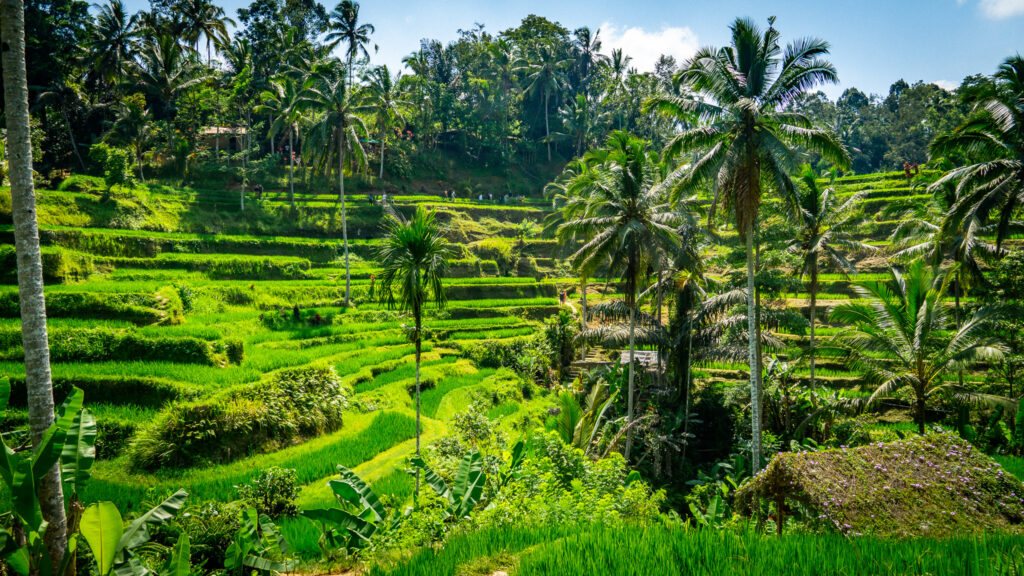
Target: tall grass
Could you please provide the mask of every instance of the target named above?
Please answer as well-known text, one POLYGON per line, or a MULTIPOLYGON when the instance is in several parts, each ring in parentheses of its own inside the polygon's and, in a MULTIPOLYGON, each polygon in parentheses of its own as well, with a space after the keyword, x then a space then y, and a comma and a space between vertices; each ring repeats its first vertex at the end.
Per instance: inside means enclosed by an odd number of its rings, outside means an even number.
POLYGON ((520 555, 513 570, 518 576, 551 575, 581 575, 709 576, 732 575, 769 576, 817 576, 821 575, 896 576, 922 575, 941 576, 1007 576, 1024 574, 1024 539, 1010 535, 983 535, 978 537, 947 540, 882 540, 868 537, 851 539, 831 534, 789 534, 782 537, 760 535, 752 531, 741 532, 687 529, 624 524, 577 527, 564 526, 493 528, 453 537, 444 548, 421 550, 403 565, 371 567, 367 576, 452 576, 463 572, 472 562, 501 554, 520 555))

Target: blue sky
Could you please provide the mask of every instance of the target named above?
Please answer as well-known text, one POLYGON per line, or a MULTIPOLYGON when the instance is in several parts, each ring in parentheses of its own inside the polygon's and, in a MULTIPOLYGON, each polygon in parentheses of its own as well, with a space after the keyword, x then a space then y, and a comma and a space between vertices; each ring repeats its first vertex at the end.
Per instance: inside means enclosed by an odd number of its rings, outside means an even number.
MULTIPOLYGON (((832 0, 779 2, 771 3, 754 1, 634 0, 477 1, 465 0, 361 0, 361 18, 377 27, 373 38, 380 48, 372 60, 398 68, 402 57, 418 48, 420 38, 455 39, 458 29, 468 29, 481 22, 492 34, 516 25, 525 16, 532 13, 555 20, 571 30, 584 25, 600 30, 606 51, 618 46, 634 57, 633 65, 642 70, 652 69, 658 54, 667 52, 682 61, 701 45, 720 45, 728 40, 728 25, 736 16, 749 16, 760 22, 774 14, 784 39, 813 35, 832 43, 832 59, 840 74, 841 86, 825 88, 832 98, 851 85, 870 93, 886 94, 890 84, 900 78, 910 82, 922 80, 954 88, 964 76, 975 73, 992 73, 1003 58, 1024 50, 1024 0, 832 0)), ((218 0, 231 16, 251 0, 218 0)), ((148 7, 147 0, 127 0, 130 9, 148 7)))

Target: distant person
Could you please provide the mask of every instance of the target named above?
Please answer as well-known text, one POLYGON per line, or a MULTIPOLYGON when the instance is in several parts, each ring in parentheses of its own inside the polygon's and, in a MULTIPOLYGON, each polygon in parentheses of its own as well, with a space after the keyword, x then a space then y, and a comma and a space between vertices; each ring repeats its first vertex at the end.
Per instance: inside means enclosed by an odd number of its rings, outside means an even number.
POLYGON ((301 321, 300 310, 297 304, 295 304, 292 313, 293 321, 297 322, 301 321))
POLYGON ((903 167, 905 175, 905 176, 908 180, 912 177, 911 166, 909 162, 905 160, 903 167))
POLYGON ((483 202, 483 195, 481 192, 478 197, 478 201, 481 202, 483 202))
POLYGON ((488 196, 489 202, 492 202, 492 204, 494 200, 494 196, 493 193, 489 193, 488 196))
POLYGON ((559 294, 560 303, 563 307, 566 303, 566 293, 563 289, 559 294))

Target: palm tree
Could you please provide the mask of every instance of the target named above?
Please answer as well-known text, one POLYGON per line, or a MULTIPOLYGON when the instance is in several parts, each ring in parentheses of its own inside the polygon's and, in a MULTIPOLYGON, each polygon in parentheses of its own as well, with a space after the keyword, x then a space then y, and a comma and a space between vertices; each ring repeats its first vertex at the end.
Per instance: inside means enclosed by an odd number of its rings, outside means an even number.
POLYGON ((574 31, 573 47, 576 59, 575 65, 583 92, 586 93, 589 86, 589 81, 595 69, 603 65, 608 61, 608 57, 601 53, 602 43, 599 30, 592 32, 589 28, 584 26, 574 31))
POLYGON ((337 158, 336 166, 339 188, 339 200, 342 212, 342 227, 346 275, 345 306, 350 302, 350 270, 344 185, 344 166, 347 149, 351 149, 361 166, 365 161, 365 155, 359 139, 359 131, 366 133, 366 127, 358 114, 355 99, 346 82, 344 70, 327 71, 315 76, 303 92, 301 106, 322 112, 310 129, 306 141, 311 149, 319 154, 321 164, 327 171, 336 152, 337 158))
MULTIPOLYGON (((415 324, 411 336, 415 346, 416 448, 417 458, 420 454, 421 413, 420 406, 420 372, 423 308, 431 302, 439 309, 443 309, 448 302, 442 281, 447 269, 447 260, 451 255, 450 247, 433 212, 418 206, 411 219, 407 220, 391 207, 383 223, 385 235, 377 253, 377 257, 383 268, 380 279, 377 298, 390 307, 399 306, 403 311, 412 312, 415 324)), ((419 472, 417 471, 416 495, 419 491, 419 472)))
POLYGON ((263 103, 255 108, 256 113, 271 115, 272 121, 267 134, 273 143, 276 136, 286 131, 288 136, 289 162, 289 199, 291 207, 295 208, 294 191, 294 137, 297 133, 298 122, 301 117, 303 100, 302 85, 291 75, 285 74, 269 81, 270 88, 260 93, 263 103))
POLYGON ((374 68, 367 76, 367 85, 365 89, 365 105, 374 112, 380 145, 380 160, 379 177, 383 179, 385 146, 388 134, 392 133, 396 124, 404 125, 405 121, 401 108, 410 104, 404 100, 405 93, 401 88, 401 72, 392 78, 387 65, 374 68))
POLYGON ((607 62, 612 78, 613 83, 610 92, 613 94, 625 89, 625 79, 629 70, 629 66, 632 61, 632 57, 624 54, 622 48, 612 50, 611 58, 607 62))
POLYGON ((586 206, 581 213, 559 226, 558 234, 561 239, 582 238, 588 239, 571 258, 572 264, 586 277, 592 277, 603 265, 620 274, 624 283, 624 298, 629 317, 629 355, 627 424, 628 428, 625 455, 629 457, 632 438, 631 426, 634 420, 635 381, 634 366, 637 312, 637 295, 640 283, 657 251, 673 254, 679 245, 678 227, 682 219, 665 201, 664 188, 658 185, 657 159, 649 150, 646 142, 623 132, 615 132, 609 136, 606 148, 591 155, 595 173, 586 195, 586 206))
MULTIPOLYGON (((38 449, 55 419, 43 282, 43 275, 32 168, 32 148, 25 52, 25 8, 22 0, 0 0, 0 67, 2 71, 12 213, 14 231, 22 339, 23 343, 30 437, 34 447, 38 449)), ((40 480, 38 498, 43 518, 49 524, 43 535, 51 566, 61 566, 67 546, 67 525, 59 464, 55 462, 40 480)))
POLYGON ((957 184, 956 194, 957 200, 949 213, 954 223, 985 222, 994 213, 1000 213, 997 229, 997 247, 1001 246, 1011 227, 1013 215, 1024 206, 1024 57, 1018 55, 1005 60, 994 76, 996 87, 994 96, 979 104, 975 114, 951 133, 938 136, 931 144, 929 151, 931 158, 962 155, 972 159, 973 163, 950 171, 931 186, 936 189, 951 181, 957 184))
POLYGON ((116 119, 109 132, 104 136, 104 140, 111 139, 130 147, 134 153, 140 178, 145 184, 142 159, 145 150, 152 140, 152 117, 145 105, 145 99, 140 93, 126 99, 125 104, 118 114, 116 119))
POLYGON ((193 44, 194 48, 198 53, 200 37, 205 37, 208 58, 207 65, 212 61, 211 43, 219 47, 229 45, 230 39, 227 29, 228 24, 234 27, 235 23, 231 18, 227 17, 223 8, 214 4, 208 0, 180 0, 176 5, 176 10, 182 21, 183 31, 182 36, 193 44))
POLYGON ((551 112, 549 102, 552 93, 556 93, 562 89, 565 84, 564 72, 571 63, 570 59, 562 56, 552 44, 541 44, 536 61, 527 61, 520 64, 519 69, 525 73, 527 85, 525 91, 531 94, 542 93, 544 102, 545 136, 547 147, 547 160, 551 162, 551 138, 549 117, 551 112))
POLYGON ((64 127, 73 153, 83 171, 85 171, 85 165, 80 153, 74 134, 71 118, 73 111, 82 109, 86 107, 82 99, 81 88, 70 78, 64 78, 53 85, 47 90, 39 94, 36 101, 40 107, 49 107, 58 113, 63 121, 64 127))
POLYGON ((207 80, 209 76, 197 60, 195 55, 189 53, 179 45, 174 37, 165 35, 144 43, 134 70, 136 83, 145 93, 160 103, 163 108, 161 116, 165 116, 173 112, 175 100, 182 92, 207 80))
POLYGON ((809 356, 810 388, 815 388, 815 374, 816 345, 815 340, 816 300, 819 287, 818 279, 820 270, 831 268, 848 279, 849 274, 855 273, 855 267, 846 257, 850 252, 874 250, 872 246, 853 240, 853 229, 859 221, 854 216, 857 205, 863 198, 863 194, 855 194, 843 201, 831 187, 823 189, 818 187, 816 175, 810 166, 805 166, 799 178, 803 186, 796 194, 799 233, 788 245, 789 250, 800 257, 801 263, 798 274, 800 279, 808 278, 807 287, 810 298, 809 322, 810 328, 809 356))
POLYGON ((109 0, 107 5, 97 5, 98 11, 92 24, 89 29, 89 34, 83 51, 89 61, 89 65, 93 73, 115 88, 119 88, 125 74, 125 63, 131 59, 136 50, 136 42, 139 35, 138 14, 128 16, 123 0, 109 0))
POLYGON ((989 311, 982 308, 959 327, 952 326, 948 305, 944 302, 951 277, 948 273, 937 277, 933 269, 923 261, 917 261, 908 268, 905 274, 892 267, 888 281, 862 283, 854 288, 865 301, 854 301, 835 307, 829 320, 850 326, 838 338, 855 366, 864 371, 868 379, 878 386, 868 400, 869 405, 908 387, 914 398, 914 409, 920 434, 925 432, 925 413, 927 402, 940 395, 974 402, 1000 402, 1000 398, 970 392, 943 378, 947 372, 968 368, 980 361, 1000 359, 1003 347, 992 338, 984 335, 989 321, 989 311))
POLYGON ((850 163, 849 155, 835 137, 827 131, 813 128, 810 120, 801 114, 783 111, 784 106, 796 96, 820 83, 838 81, 834 67, 824 58, 828 53, 828 44, 822 40, 806 38, 790 44, 782 51, 772 17, 768 30, 762 33, 752 21, 738 18, 732 26, 732 45, 720 48, 702 47, 675 78, 678 83, 687 86, 701 98, 685 100, 674 96, 652 98, 647 107, 671 113, 673 108, 684 114, 672 119, 685 124, 695 117, 700 118, 704 125, 684 130, 669 143, 667 150, 700 154, 692 165, 683 165, 678 169, 680 189, 690 189, 709 181, 715 194, 708 223, 714 220, 718 203, 732 210, 741 241, 746 242, 748 312, 748 334, 752 408, 752 466, 756 472, 761 466, 760 371, 754 273, 754 234, 764 183, 791 199, 795 188, 788 175, 794 167, 795 149, 800 148, 817 153, 842 168, 850 163))
POLYGON ((375 32, 374 25, 366 23, 359 24, 359 3, 348 0, 342 0, 329 15, 330 23, 329 27, 330 31, 324 39, 333 46, 343 41, 346 45, 345 53, 350 85, 352 80, 353 61, 361 55, 365 59, 369 60, 369 53, 367 47, 370 43, 370 35, 375 32))

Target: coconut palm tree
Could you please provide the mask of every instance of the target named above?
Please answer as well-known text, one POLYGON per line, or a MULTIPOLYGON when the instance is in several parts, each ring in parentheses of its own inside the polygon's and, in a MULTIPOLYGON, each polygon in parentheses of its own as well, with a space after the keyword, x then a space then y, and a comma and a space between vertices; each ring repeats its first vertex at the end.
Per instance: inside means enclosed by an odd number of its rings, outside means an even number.
POLYGON ((547 160, 551 162, 551 136, 549 119, 550 115, 550 99, 553 93, 557 94, 565 85, 565 72, 572 60, 562 56, 552 44, 542 44, 539 48, 536 60, 528 61, 523 60, 517 68, 526 75, 526 85, 525 92, 529 94, 541 93, 544 102, 545 136, 547 147, 547 160))
POLYGON ((602 43, 599 30, 592 32, 589 28, 584 26, 574 31, 573 48, 575 56, 575 67, 583 92, 587 93, 590 79, 596 69, 608 62, 608 56, 601 53, 602 43))
POLYGON ((404 98, 405 94, 401 87, 401 72, 392 77, 387 66, 383 65, 372 69, 366 76, 367 83, 364 93, 365 101, 365 107, 373 111, 375 118, 380 146, 380 158, 379 177, 383 179, 384 165, 384 155, 387 136, 392 133, 396 125, 404 125, 405 121, 402 108, 411 105, 404 98))
MULTIPOLYGON (((675 81, 690 88, 700 98, 684 99, 674 96, 652 98, 648 107, 670 113, 673 119, 685 125, 696 116, 703 125, 684 130, 669 143, 666 151, 696 153, 697 160, 679 167, 679 190, 691 189, 709 182, 715 195, 708 221, 714 221, 718 204, 732 211, 740 240, 746 243, 748 311, 757 311, 754 278, 754 233, 764 185, 790 198, 796 193, 788 174, 795 168, 796 149, 820 153, 825 159, 845 168, 850 162, 848 153, 830 132, 814 128, 807 117, 782 110, 793 98, 820 83, 837 81, 836 69, 824 58, 828 53, 828 43, 808 37, 789 44, 782 50, 773 17, 764 33, 749 19, 737 19, 732 26, 732 44, 721 48, 702 47, 676 76, 675 81), (683 115, 672 114, 673 108, 683 115)), ((752 465, 755 471, 761 466, 760 379, 756 313, 747 313, 752 407, 752 465)))
POLYGON ((139 34, 139 19, 137 14, 128 15, 123 0, 108 0, 107 4, 97 6, 98 12, 89 29, 89 33, 83 52, 86 56, 91 72, 118 90, 125 75, 125 63, 131 60, 136 51, 139 34))
POLYGON ((948 182, 956 182, 956 202, 950 211, 951 220, 961 225, 974 221, 985 223, 992 214, 999 214, 996 236, 997 247, 1001 246, 1013 223, 1013 217, 1024 205, 1024 57, 1018 55, 1005 60, 994 76, 996 87, 994 96, 978 104, 975 113, 951 133, 937 136, 928 150, 932 158, 960 155, 973 159, 971 164, 952 170, 933 184, 932 189, 942 187, 948 182))
MULTIPOLYGON (((593 277, 599 268, 607 265, 610 270, 620 275, 624 283, 624 302, 629 318, 629 359, 635 356, 637 310, 637 296, 642 279, 646 274, 655 255, 659 250, 669 254, 675 253, 679 245, 678 228, 683 218, 667 204, 663 187, 658 185, 660 173, 656 156, 651 153, 646 142, 623 132, 614 132, 609 138, 605 148, 591 154, 588 160, 593 163, 595 172, 586 194, 586 206, 581 212, 558 227, 558 234, 561 239, 582 238, 588 239, 570 259, 584 277, 593 277)), ((627 427, 634 422, 635 380, 634 362, 630 361, 628 377, 627 427)), ((627 434, 625 454, 628 459, 631 447, 632 433, 631 428, 627 434)))
POLYGON ((140 179, 145 183, 142 160, 146 147, 151 143, 153 134, 152 117, 141 94, 136 94, 125 99, 125 104, 119 112, 116 119, 109 132, 104 136, 104 140, 113 140, 131 148, 134 154, 140 179))
POLYGON ((262 92, 261 96, 263 103, 255 107, 255 112, 262 114, 268 114, 272 120, 268 131, 268 135, 272 142, 280 134, 287 132, 289 155, 289 199, 291 207, 295 208, 294 191, 294 138, 297 134, 299 120, 302 116, 303 101, 303 86, 294 76, 285 74, 273 79, 269 83, 269 89, 262 92))
POLYGON ((349 72, 349 84, 352 80, 353 63, 361 54, 364 59, 369 59, 369 53, 367 49, 370 43, 370 35, 375 32, 374 25, 367 23, 359 24, 359 3, 348 0, 342 0, 329 15, 330 22, 329 27, 330 31, 325 37, 326 42, 333 47, 343 41, 346 45, 345 52, 347 68, 349 72))
POLYGON ((996 360, 1002 357, 1002 345, 984 333, 990 321, 990 312, 983 307, 959 327, 954 326, 945 299, 951 278, 948 272, 939 276, 926 262, 918 260, 903 273, 892 267, 887 281, 862 283, 854 287, 863 299, 836 306, 829 319, 851 327, 841 333, 838 341, 847 352, 853 366, 863 370, 869 380, 877 386, 868 401, 869 405, 909 387, 914 400, 914 411, 920 433, 924 433, 927 402, 940 395, 963 401, 1016 403, 998 397, 971 392, 944 378, 948 372, 966 369, 981 361, 996 360))
MULTIPOLYGON (((385 233, 382 244, 378 248, 377 257, 383 269, 380 276, 377 298, 390 307, 398 306, 401 310, 412 313, 415 324, 410 335, 415 347, 416 453, 420 457, 421 412, 420 407, 420 372, 423 308, 431 302, 439 309, 443 309, 447 303, 443 280, 447 267, 447 261, 452 253, 441 225, 436 221, 434 213, 418 206, 409 221, 390 207, 383 223, 385 233)), ((416 495, 419 491, 419 473, 417 472, 416 495)))
POLYGON ((165 35, 143 43, 138 62, 133 63, 135 81, 139 88, 162 106, 160 117, 168 115, 173 111, 176 99, 182 92, 207 80, 209 76, 195 55, 182 48, 174 37, 165 35))
MULTIPOLYGON (((33 179, 31 134, 25 52, 25 8, 22 0, 0 0, 0 67, 2 71, 12 213, 17 264, 18 291, 24 358, 30 437, 34 447, 39 448, 55 419, 41 256, 33 179)), ((61 566, 67 546, 67 525, 59 464, 55 462, 39 481, 38 499, 43 517, 48 524, 43 534, 51 566, 61 566)))
POLYGON ((346 275, 345 306, 350 302, 351 285, 344 184, 344 168, 347 150, 351 150, 360 166, 365 164, 365 154, 358 135, 366 133, 366 128, 361 118, 356 114, 358 106, 345 78, 344 70, 325 68, 322 72, 311 78, 303 92, 301 103, 303 108, 321 112, 309 129, 305 142, 314 155, 319 156, 319 163, 327 172, 336 154, 336 167, 339 189, 339 198, 342 214, 342 230, 346 275))
POLYGON ((809 166, 805 166, 799 177, 802 187, 796 191, 796 205, 799 228, 798 236, 788 243, 789 251, 799 256, 801 261, 798 273, 800 280, 807 276, 807 287, 810 298, 809 322, 810 328, 809 356, 810 388, 814 389, 816 348, 815 335, 816 309, 819 271, 831 269, 847 278, 857 270, 846 256, 853 252, 865 252, 875 250, 872 246, 856 241, 853 236, 855 226, 860 221, 854 217, 857 205, 863 198, 863 194, 855 194, 844 200, 838 196, 833 188, 819 188, 814 170, 809 166))
POLYGON ((228 25, 234 26, 236 22, 227 16, 223 8, 214 4, 208 0, 181 0, 175 4, 177 13, 181 20, 183 38, 192 43, 194 48, 198 53, 200 37, 204 37, 206 41, 207 57, 207 66, 212 62, 211 44, 218 47, 226 46, 231 42, 227 29, 228 25))

